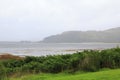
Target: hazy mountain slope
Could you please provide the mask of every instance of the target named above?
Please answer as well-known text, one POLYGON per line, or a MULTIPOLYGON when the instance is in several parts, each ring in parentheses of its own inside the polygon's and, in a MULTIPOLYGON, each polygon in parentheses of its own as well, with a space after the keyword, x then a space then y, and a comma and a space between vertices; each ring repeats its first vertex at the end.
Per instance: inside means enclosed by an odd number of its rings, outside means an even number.
POLYGON ((45 38, 42 42, 46 42, 59 43, 64 43, 68 42, 69 43, 73 43, 88 42, 120 42, 120 35, 119 37, 120 33, 120 27, 116 28, 113 28, 108 30, 102 31, 83 31, 85 32, 81 31, 71 31, 63 32, 62 34, 50 36, 45 38))

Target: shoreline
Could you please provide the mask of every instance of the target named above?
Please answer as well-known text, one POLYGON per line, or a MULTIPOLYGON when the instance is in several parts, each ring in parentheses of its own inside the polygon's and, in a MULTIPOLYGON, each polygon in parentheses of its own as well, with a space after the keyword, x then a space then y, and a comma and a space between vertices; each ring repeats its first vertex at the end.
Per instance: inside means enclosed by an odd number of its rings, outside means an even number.
MULTIPOLYGON (((13 55, 13 56, 25 57, 25 56, 38 56, 39 57, 39 56, 47 56, 47 55, 64 55, 64 54, 73 54, 77 52, 83 52, 84 50, 94 50, 95 52, 96 50, 101 51, 101 50, 106 50, 102 48, 98 48, 98 49, 64 49, 64 50, 58 50, 58 51, 55 51, 55 52, 53 51, 53 54, 52 51, 50 49, 51 53, 48 53, 48 54, 40 54, 41 52, 39 53, 39 52, 37 53, 38 55, 35 54, 33 53, 33 54, 32 53, 26 53, 26 54, 23 54, 22 53, 20 54, 20 53, 17 54, 17 53, 0 53, 0 57, 1 55, 13 55), (56 52, 56 53, 55 53, 56 52)), ((47 52, 48 50, 45 50, 47 52)))
MULTIPOLYGON (((85 50, 89 50, 87 51, 91 50, 96 51, 106 50, 106 49, 100 48, 98 49, 67 49, 59 51, 55 53, 54 51, 54 53, 44 54, 39 54, 38 52, 38 55, 33 54, 35 53, 31 54, 27 53, 29 54, 24 54, 10 53, 0 53, 0 59, 2 55, 3 56, 10 56, 13 57, 11 56, 16 57, 21 57, 22 58, 28 56, 32 56, 36 57, 47 56, 52 55, 50 56, 59 55, 72 54, 76 53, 77 52, 83 52, 85 50), (62 52, 64 53, 59 53, 62 52)), ((111 49, 112 48, 107 48, 107 49, 111 49)))

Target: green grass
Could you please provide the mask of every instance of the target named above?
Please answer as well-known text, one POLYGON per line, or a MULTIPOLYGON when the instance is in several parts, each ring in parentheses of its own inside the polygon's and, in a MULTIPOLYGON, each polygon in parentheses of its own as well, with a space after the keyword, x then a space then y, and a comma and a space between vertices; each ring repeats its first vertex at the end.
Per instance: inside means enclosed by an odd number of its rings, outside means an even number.
POLYGON ((34 75, 29 75, 23 76, 20 78, 13 78, 9 80, 120 80, 120 69, 116 69, 114 70, 105 70, 97 72, 82 73, 68 74, 63 73, 55 74, 42 74, 44 73, 40 74, 34 75))

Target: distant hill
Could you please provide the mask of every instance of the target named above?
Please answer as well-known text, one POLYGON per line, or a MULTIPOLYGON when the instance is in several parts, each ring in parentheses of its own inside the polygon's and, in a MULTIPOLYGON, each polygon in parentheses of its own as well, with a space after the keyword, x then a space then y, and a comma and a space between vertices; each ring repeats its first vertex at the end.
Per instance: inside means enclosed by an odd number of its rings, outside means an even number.
POLYGON ((42 42, 49 43, 76 43, 91 42, 102 42, 115 43, 120 42, 120 27, 116 28, 114 28, 102 31, 71 31, 63 32, 62 34, 54 35, 50 36, 45 38, 42 42))

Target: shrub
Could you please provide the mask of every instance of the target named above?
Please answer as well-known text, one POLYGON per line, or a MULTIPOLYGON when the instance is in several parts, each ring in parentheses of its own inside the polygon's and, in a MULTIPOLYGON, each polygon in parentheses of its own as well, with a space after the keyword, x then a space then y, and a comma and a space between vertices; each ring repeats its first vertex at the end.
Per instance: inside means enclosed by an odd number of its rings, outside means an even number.
POLYGON ((0 64, 0 80, 7 80, 7 77, 5 68, 1 62, 0 64))

